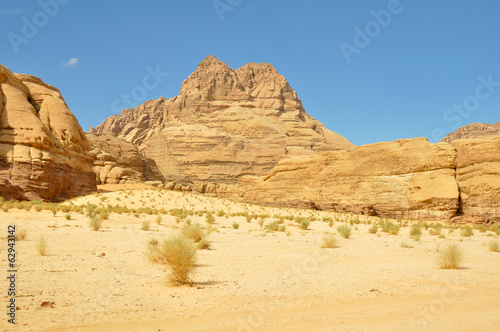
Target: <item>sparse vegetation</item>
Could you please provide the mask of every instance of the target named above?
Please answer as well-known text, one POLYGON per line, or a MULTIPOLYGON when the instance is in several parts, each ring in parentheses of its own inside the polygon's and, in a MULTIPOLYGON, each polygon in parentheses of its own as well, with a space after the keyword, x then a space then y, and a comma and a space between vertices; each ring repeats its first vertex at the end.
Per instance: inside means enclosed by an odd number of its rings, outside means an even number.
POLYGON ((186 237, 193 240, 195 242, 200 242, 206 235, 201 226, 199 223, 196 223, 192 225, 185 225, 183 229, 182 230, 182 234, 186 237))
POLYGON ((331 234, 324 234, 322 241, 321 248, 335 248, 338 246, 338 242, 335 236, 331 234))
POLYGON ((405 248, 414 248, 414 247, 406 242, 402 242, 400 245, 400 247, 405 248))
POLYGON ((461 231, 461 236, 466 237, 474 236, 473 235, 473 231, 472 227, 468 226, 464 226, 461 231))
POLYGON ((495 240, 491 240, 488 244, 489 250, 493 252, 499 252, 500 250, 500 244, 499 242, 495 240))
POLYGON ((47 247, 47 243, 45 239, 42 237, 37 241, 35 246, 38 252, 41 256, 45 256, 46 254, 47 247))
POLYGON ((343 223, 343 224, 337 227, 337 230, 342 237, 347 238, 351 235, 351 227, 349 224, 343 223))
POLYGON ((233 222, 232 226, 234 230, 235 229, 238 229, 239 228, 239 224, 237 222, 233 222))
POLYGON ((71 218, 71 214, 67 213, 65 216, 66 221, 67 220, 70 220, 71 218))
POLYGON ((89 227, 94 231, 98 231, 102 226, 102 219, 100 219, 96 216, 95 215, 90 218, 89 227))
POLYGON ((149 243, 148 247, 149 251, 148 255, 149 259, 155 262, 168 265, 171 270, 170 280, 175 283, 193 285, 193 281, 189 278, 195 266, 196 258, 196 246, 183 235, 172 235, 160 245, 156 244, 156 245, 149 243))
POLYGON ((24 240, 27 236, 27 230, 23 228, 19 228, 16 233, 15 239, 18 241, 24 240))
POLYGON ((307 230, 310 224, 311 223, 309 219, 303 218, 302 219, 300 222, 300 228, 304 230, 307 230))
POLYGON ((371 226, 368 231, 371 234, 376 234, 378 230, 378 226, 375 224, 371 226))
POLYGON ((458 269, 462 265, 464 260, 464 256, 462 250, 455 244, 450 244, 440 251, 438 257, 438 264, 440 268, 445 269, 458 269))
POLYGON ((149 231, 150 229, 150 222, 148 221, 144 221, 143 220, 141 229, 144 231, 149 231))

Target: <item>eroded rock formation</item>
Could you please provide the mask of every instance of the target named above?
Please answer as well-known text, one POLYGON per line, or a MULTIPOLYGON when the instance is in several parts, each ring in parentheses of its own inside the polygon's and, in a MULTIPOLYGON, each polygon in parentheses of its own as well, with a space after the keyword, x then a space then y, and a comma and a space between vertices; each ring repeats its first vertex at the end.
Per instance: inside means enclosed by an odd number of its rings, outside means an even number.
POLYGON ((495 124, 481 123, 474 123, 460 127, 455 132, 445 135, 447 136, 439 141, 441 142, 446 142, 450 143, 454 140, 461 139, 486 139, 496 137, 500 137, 500 122, 495 124))
POLYGON ((133 144, 120 139, 113 135, 107 134, 92 134, 88 133, 86 136, 92 147, 90 154, 94 159, 94 168, 97 184, 123 184, 136 182, 157 181, 163 182, 163 178, 154 161, 144 157, 139 153, 137 147, 133 144))
POLYGON ((136 145, 141 153, 156 162, 165 179, 179 182, 188 181, 193 184, 192 189, 201 192, 211 192, 232 193, 239 178, 244 175, 264 175, 274 167, 278 161, 287 157, 311 155, 324 151, 351 149, 355 146, 343 137, 327 129, 319 122, 306 113, 296 93, 272 65, 250 63, 235 71, 214 57, 210 56, 201 62, 195 72, 183 82, 179 96, 167 100, 163 98, 148 101, 133 109, 124 110, 121 114, 112 116, 90 132, 112 134, 136 145))
POLYGON ((451 145, 445 143, 431 144, 425 138, 407 139, 361 146, 349 151, 327 152, 310 156, 283 160, 265 177, 243 177, 238 184, 238 194, 243 201, 264 204, 292 206, 306 206, 329 210, 356 212, 384 217, 419 219, 448 219, 455 215, 459 207, 459 190, 455 177, 455 170, 457 166, 457 152, 451 145))
POLYGON ((61 200, 73 196, 84 195, 96 190, 95 175, 92 169, 92 160, 89 154, 90 146, 77 120, 69 110, 59 91, 54 87, 46 84, 38 78, 28 75, 13 74, 5 66, 0 66, 0 195, 9 199, 30 199, 61 200))

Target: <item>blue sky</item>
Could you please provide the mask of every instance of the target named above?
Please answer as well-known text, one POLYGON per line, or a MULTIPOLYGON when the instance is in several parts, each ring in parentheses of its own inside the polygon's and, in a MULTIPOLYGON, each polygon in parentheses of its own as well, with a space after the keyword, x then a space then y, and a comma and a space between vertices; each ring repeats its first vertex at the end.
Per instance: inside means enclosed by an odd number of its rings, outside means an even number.
POLYGON ((307 112, 357 145, 423 136, 433 141, 463 125, 474 122, 500 122, 500 2, 496 0, 470 1, 457 0, 425 1, 420 0, 360 1, 347 0, 323 1, 264 0, 102 1, 53 0, 23 1, 4 0, 0 5, 0 62, 15 72, 32 74, 57 87, 85 130, 100 123, 122 106, 121 95, 135 93, 134 106, 145 100, 178 95, 182 81, 195 70, 198 63, 208 55, 214 55, 235 69, 251 61, 271 63, 286 77, 301 99, 307 112), (155 80, 143 81, 151 70, 163 73, 155 80))

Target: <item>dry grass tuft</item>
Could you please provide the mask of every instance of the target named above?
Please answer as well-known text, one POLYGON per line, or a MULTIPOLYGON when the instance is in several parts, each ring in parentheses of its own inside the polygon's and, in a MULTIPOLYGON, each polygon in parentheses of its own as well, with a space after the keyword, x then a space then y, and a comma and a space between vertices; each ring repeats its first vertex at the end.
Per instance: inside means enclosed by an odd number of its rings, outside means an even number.
POLYGON ((190 277, 194 269, 196 260, 196 246, 183 235, 172 235, 160 245, 156 244, 150 242, 148 246, 149 250, 148 255, 149 259, 155 262, 168 265, 171 270, 170 280, 174 283, 181 284, 187 284, 192 286, 193 282, 190 277))
POLYGON ((338 247, 338 242, 334 235, 330 234, 325 234, 322 239, 322 243, 321 248, 334 248, 338 247))
POLYGON ((41 256, 44 256, 46 253, 47 247, 47 243, 46 241, 42 236, 37 242, 35 246, 38 252, 41 256))
POLYGON ((445 269, 458 269, 463 264, 464 258, 463 251, 455 244, 450 244, 441 251, 438 256, 438 264, 440 268, 445 269))

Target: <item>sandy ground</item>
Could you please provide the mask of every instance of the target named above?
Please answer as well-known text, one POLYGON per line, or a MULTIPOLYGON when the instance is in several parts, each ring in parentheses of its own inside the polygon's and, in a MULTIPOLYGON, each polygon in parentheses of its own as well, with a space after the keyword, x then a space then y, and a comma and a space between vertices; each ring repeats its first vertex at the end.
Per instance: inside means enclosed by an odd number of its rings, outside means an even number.
MULTIPOLYGON (((420 241, 414 241, 409 235, 409 227, 402 228, 397 236, 385 233, 369 234, 367 224, 354 225, 350 239, 341 238, 335 230, 342 220, 350 220, 354 216, 314 211, 257 207, 198 195, 166 191, 129 189, 80 198, 71 202, 76 205, 88 202, 135 207, 170 208, 232 212, 267 213, 273 215, 331 216, 336 220, 332 228, 322 220, 313 221, 307 230, 300 229, 295 222, 286 220, 287 232, 271 232, 261 228, 255 219, 248 223, 244 217, 216 217, 215 230, 209 235, 213 250, 199 250, 196 270, 193 276, 196 286, 174 286, 168 283, 168 267, 150 262, 146 257, 148 241, 154 238, 160 240, 179 230, 185 222, 176 223, 174 216, 164 215, 161 225, 155 224, 156 215, 111 214, 100 231, 93 231, 88 227, 89 220, 85 215, 72 212, 70 221, 59 211, 55 217, 48 211, 0 210, 1 238, 0 259, 2 270, 7 271, 7 224, 29 230, 26 240, 16 242, 17 258, 17 328, 7 323, 7 315, 1 314, 0 331, 375 331, 492 331, 500 328, 500 253, 488 251, 487 242, 498 237, 491 232, 474 231, 472 238, 461 237, 459 229, 450 234, 444 228, 445 240, 430 235, 424 230, 420 241), (440 270, 436 262, 438 251, 448 243, 457 243, 465 253, 464 267, 457 270, 440 270), (337 235, 339 247, 331 249, 320 249, 322 236, 326 231, 337 235), (39 256, 34 244, 43 236, 48 242, 47 256, 39 256), (143 221, 151 221, 149 232, 141 229, 143 221), (43 301, 54 302, 53 308, 40 306, 43 301), (414 248, 401 248, 402 241, 414 248), (232 229, 233 222, 239 223, 239 229, 232 229)), ((0 283, 3 308, 8 301, 6 281, 4 277, 0 283)), ((206 226, 205 217, 189 216, 191 220, 206 226)), ((266 224, 276 218, 269 217, 266 224)))

